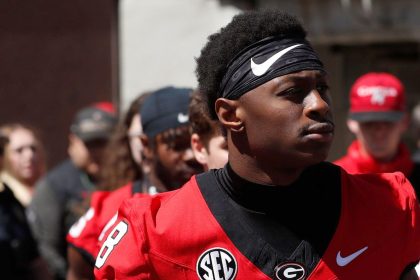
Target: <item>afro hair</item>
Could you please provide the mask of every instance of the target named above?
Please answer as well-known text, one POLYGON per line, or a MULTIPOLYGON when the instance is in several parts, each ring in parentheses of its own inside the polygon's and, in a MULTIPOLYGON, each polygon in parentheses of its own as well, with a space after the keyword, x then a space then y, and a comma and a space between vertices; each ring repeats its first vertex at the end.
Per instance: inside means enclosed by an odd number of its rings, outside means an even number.
POLYGON ((298 20, 293 16, 277 10, 269 10, 251 11, 240 14, 234 17, 231 22, 217 33, 210 35, 207 43, 201 51, 201 55, 196 59, 197 63, 196 73, 200 91, 207 96, 207 100, 210 114, 213 119, 218 119, 214 109, 214 105, 221 82, 227 70, 227 67, 231 60, 242 50, 248 46, 267 37, 274 36, 280 36, 305 39, 306 32, 298 20))

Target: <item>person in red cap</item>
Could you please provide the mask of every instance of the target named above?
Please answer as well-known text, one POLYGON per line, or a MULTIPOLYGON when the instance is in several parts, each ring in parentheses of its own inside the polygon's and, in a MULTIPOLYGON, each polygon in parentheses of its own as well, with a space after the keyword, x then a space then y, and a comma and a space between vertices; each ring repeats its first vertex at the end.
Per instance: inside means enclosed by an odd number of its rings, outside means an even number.
MULTIPOLYGON (((95 260, 106 232, 113 225, 117 218, 117 210, 122 201, 135 196, 152 195, 179 187, 194 174, 201 171, 202 167, 193 157, 193 152, 190 146, 190 123, 189 112, 190 96, 194 89, 189 88, 170 87, 164 87, 149 93, 141 101, 131 104, 127 119, 133 119, 135 114, 138 118, 138 129, 132 136, 139 141, 143 141, 141 151, 136 146, 130 146, 133 160, 137 156, 142 156, 142 177, 120 186, 114 185, 113 192, 103 191, 94 192, 89 209, 72 227, 67 235, 69 268, 66 280, 85 279, 93 279, 93 271, 95 260)), ((206 142, 195 134, 196 146, 206 142)), ((203 161, 213 162, 216 156, 212 154, 203 161)), ((112 180, 105 178, 105 185, 108 190, 112 189, 107 185, 112 180)), ((110 154, 115 151, 115 145, 108 147, 110 154)), ((117 164, 121 166, 121 162, 113 161, 114 169, 117 164)), ((125 135, 128 128, 129 122, 125 122, 125 135)), ((201 118, 193 123, 205 121, 201 118)), ((133 141, 126 138, 125 142, 133 141)), ((220 150, 216 148, 212 152, 220 150)), ((227 151, 222 149, 222 153, 227 151)))
POLYGON ((65 279, 67 268, 66 253, 67 249, 66 236, 69 229, 87 209, 89 196, 96 188, 100 181, 99 172, 102 168, 103 153, 107 143, 114 130, 117 120, 113 104, 108 102, 97 102, 81 109, 76 113, 69 130, 68 158, 50 170, 37 182, 32 200, 27 209, 28 221, 32 232, 38 244, 41 256, 46 260, 49 269, 55 279, 65 279))
POLYGON ((418 197, 420 189, 420 177, 416 175, 420 169, 420 165, 414 163, 411 159, 410 151, 402 141, 402 137, 408 126, 408 116, 406 112, 406 103, 404 86, 398 78, 391 74, 382 72, 378 73, 372 72, 361 76, 356 80, 351 89, 350 94, 350 110, 347 125, 356 138, 349 147, 346 155, 334 162, 345 169, 350 173, 379 173, 400 171, 406 175, 416 190, 418 197))
POLYGON ((413 155, 412 156, 413 161, 417 163, 417 162, 420 163, 420 102, 415 105, 416 106, 412 109, 411 118, 412 130, 414 137, 416 146, 416 150, 415 150, 413 155))

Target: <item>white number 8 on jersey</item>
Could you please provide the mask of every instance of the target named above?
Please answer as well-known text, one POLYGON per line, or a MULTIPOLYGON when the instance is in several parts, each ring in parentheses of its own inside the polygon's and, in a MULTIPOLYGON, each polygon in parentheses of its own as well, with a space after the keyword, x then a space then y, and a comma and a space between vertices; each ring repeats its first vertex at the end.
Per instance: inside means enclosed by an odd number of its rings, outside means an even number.
POLYGON ((122 221, 118 223, 118 224, 111 232, 102 246, 100 250, 96 260, 95 265, 97 268, 101 268, 104 264, 106 260, 114 248, 128 231, 128 225, 123 221, 122 221))

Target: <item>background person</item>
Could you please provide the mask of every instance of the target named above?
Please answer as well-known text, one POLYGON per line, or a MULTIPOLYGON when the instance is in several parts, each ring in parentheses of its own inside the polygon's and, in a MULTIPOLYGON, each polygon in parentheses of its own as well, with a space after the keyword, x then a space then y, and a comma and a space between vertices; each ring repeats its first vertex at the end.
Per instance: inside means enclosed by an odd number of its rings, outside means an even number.
POLYGON ((200 92, 197 90, 192 93, 189 109, 189 117, 191 125, 191 146, 194 153, 194 156, 198 162, 202 165, 205 171, 221 168, 228 162, 228 153, 226 137, 224 134, 224 129, 218 120, 212 119, 208 111, 206 97, 200 92))
POLYGON ((420 164, 420 103, 419 103, 413 108, 411 118, 413 127, 413 131, 416 147, 416 149, 412 157, 413 161, 418 164, 420 164))
POLYGON ((67 258, 69 266, 66 279, 70 280, 75 279, 93 279, 93 269, 94 259, 96 256, 98 239, 103 228, 114 213, 119 205, 118 201, 114 201, 115 205, 111 204, 103 209, 104 201, 107 201, 112 192, 124 186, 127 190, 117 192, 130 197, 134 193, 133 186, 134 182, 139 182, 143 179, 142 164, 142 146, 140 140, 140 136, 142 132, 139 110, 149 93, 143 93, 132 102, 126 112, 117 125, 104 152, 104 158, 103 167, 100 172, 100 185, 92 195, 90 202, 90 209, 71 227, 67 236, 68 247, 67 250, 67 258), (137 143, 134 139, 138 139, 137 143))
POLYGON ((100 183, 99 190, 114 190, 131 182, 142 179, 143 175, 142 167, 143 169, 142 143, 141 145, 140 136, 143 132, 139 110, 143 103, 150 93, 146 92, 140 95, 132 101, 127 111, 121 119, 116 127, 104 152, 104 159, 102 167, 100 171, 100 183))
POLYGON ((45 172, 46 167, 45 152, 39 135, 36 130, 26 125, 18 123, 13 123, 9 124, 6 124, 0 127, 0 132, 9 139, 4 148, 3 169, 0 175, 0 180, 8 185, 14 195, 24 207, 28 206, 32 198, 36 182, 45 172))
POLYGON ((409 125, 409 118, 406 108, 406 102, 404 86, 399 79, 390 73, 378 72, 372 72, 363 75, 356 80, 350 91, 350 108, 349 117, 347 123, 349 129, 355 135, 356 139, 349 147, 346 155, 334 162, 351 173, 376 173, 400 171, 406 175, 417 192, 417 197, 420 193, 420 165, 413 162, 411 158, 411 154, 407 146, 402 142, 402 138, 409 125))
MULTIPOLYGON (((67 239, 70 245, 68 251, 70 267, 67 279, 93 279, 94 260, 100 248, 99 242, 101 242, 105 232, 115 221, 117 210, 122 201, 136 195, 154 195, 158 191, 163 192, 174 186, 161 184, 169 178, 181 178, 188 175, 182 173, 187 169, 181 167, 185 165, 191 166, 191 148, 183 142, 190 137, 188 115, 188 107, 191 89, 183 88, 167 87, 155 91, 144 96, 140 104, 134 103, 130 106, 129 114, 133 117, 132 121, 141 120, 145 124, 144 133, 150 136, 147 143, 154 147, 142 161, 157 164, 145 166, 147 171, 142 178, 127 184, 109 193, 95 192, 92 198, 91 207, 85 215, 70 229, 67 239), (175 164, 179 165, 181 174, 174 173, 172 169, 176 170, 175 164), (162 143, 157 143, 157 138, 166 135, 162 143), (140 118, 135 118, 139 112, 143 112, 140 118), (154 153, 154 148, 163 152, 154 153), (137 114, 133 114, 135 105, 137 114), (79 258, 84 255, 84 261, 79 258), (146 105, 148 110, 143 111, 146 105), (179 118, 180 115, 188 118, 179 118), (165 165, 159 162, 165 161, 165 165), (160 177, 166 179, 161 181, 160 177), (174 165, 169 164, 174 161, 174 165)), ((139 139, 147 137, 140 134, 141 125, 138 130, 128 134, 139 139)), ((136 149, 140 143, 131 146, 131 151, 133 158, 142 151, 136 149)), ((131 143, 135 139, 126 138, 125 144, 131 143)), ((130 124, 131 129, 137 125, 130 124)), ((116 167, 120 162, 114 162, 116 167)))
POLYGON ((98 179, 98 175, 101 168, 103 151, 115 127, 117 121, 112 104, 106 102, 102 102, 82 109, 77 113, 70 128, 68 152, 70 158, 48 172, 37 184, 33 199, 28 208, 28 219, 33 233, 39 245, 41 254, 47 262, 51 272, 56 279, 65 279, 67 268, 66 257, 67 245, 65 237, 70 227, 88 208, 88 199, 91 192, 95 190, 98 179))
MULTIPOLYGON (((48 272, 46 264, 40 256, 37 247, 37 245, 32 235, 28 225, 22 204, 16 199, 14 194, 6 184, 0 181, 0 266, 2 279, 17 279, 24 280, 26 279, 45 280, 52 279, 48 272)), ((8 137, 0 132, 0 170, 2 170, 2 166, 4 153, 9 141, 8 137)))
POLYGON ((140 111, 144 134, 140 137, 144 148, 143 155, 149 170, 146 178, 150 183, 149 191, 142 192, 153 194, 153 189, 157 192, 164 192, 179 188, 193 175, 203 171, 202 167, 195 159, 191 148, 190 141, 191 134, 189 124, 188 109, 190 97, 193 90, 190 88, 166 87, 153 92, 146 100, 140 111))

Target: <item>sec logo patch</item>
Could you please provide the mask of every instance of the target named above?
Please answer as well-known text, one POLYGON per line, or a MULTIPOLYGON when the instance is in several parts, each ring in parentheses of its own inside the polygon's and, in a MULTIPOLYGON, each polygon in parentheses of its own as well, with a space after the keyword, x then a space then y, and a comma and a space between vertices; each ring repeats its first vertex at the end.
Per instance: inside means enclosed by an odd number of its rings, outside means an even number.
POLYGON ((199 258, 196 265, 196 270, 198 275, 201 280, 230 280, 235 279, 236 274, 238 269, 236 260, 230 252, 225 249, 221 248, 211 248, 202 253, 199 258))
POLYGON ((301 280, 305 279, 306 273, 304 266, 298 263, 292 262, 286 262, 288 263, 283 263, 279 265, 275 268, 275 273, 276 279, 281 280, 301 280))

